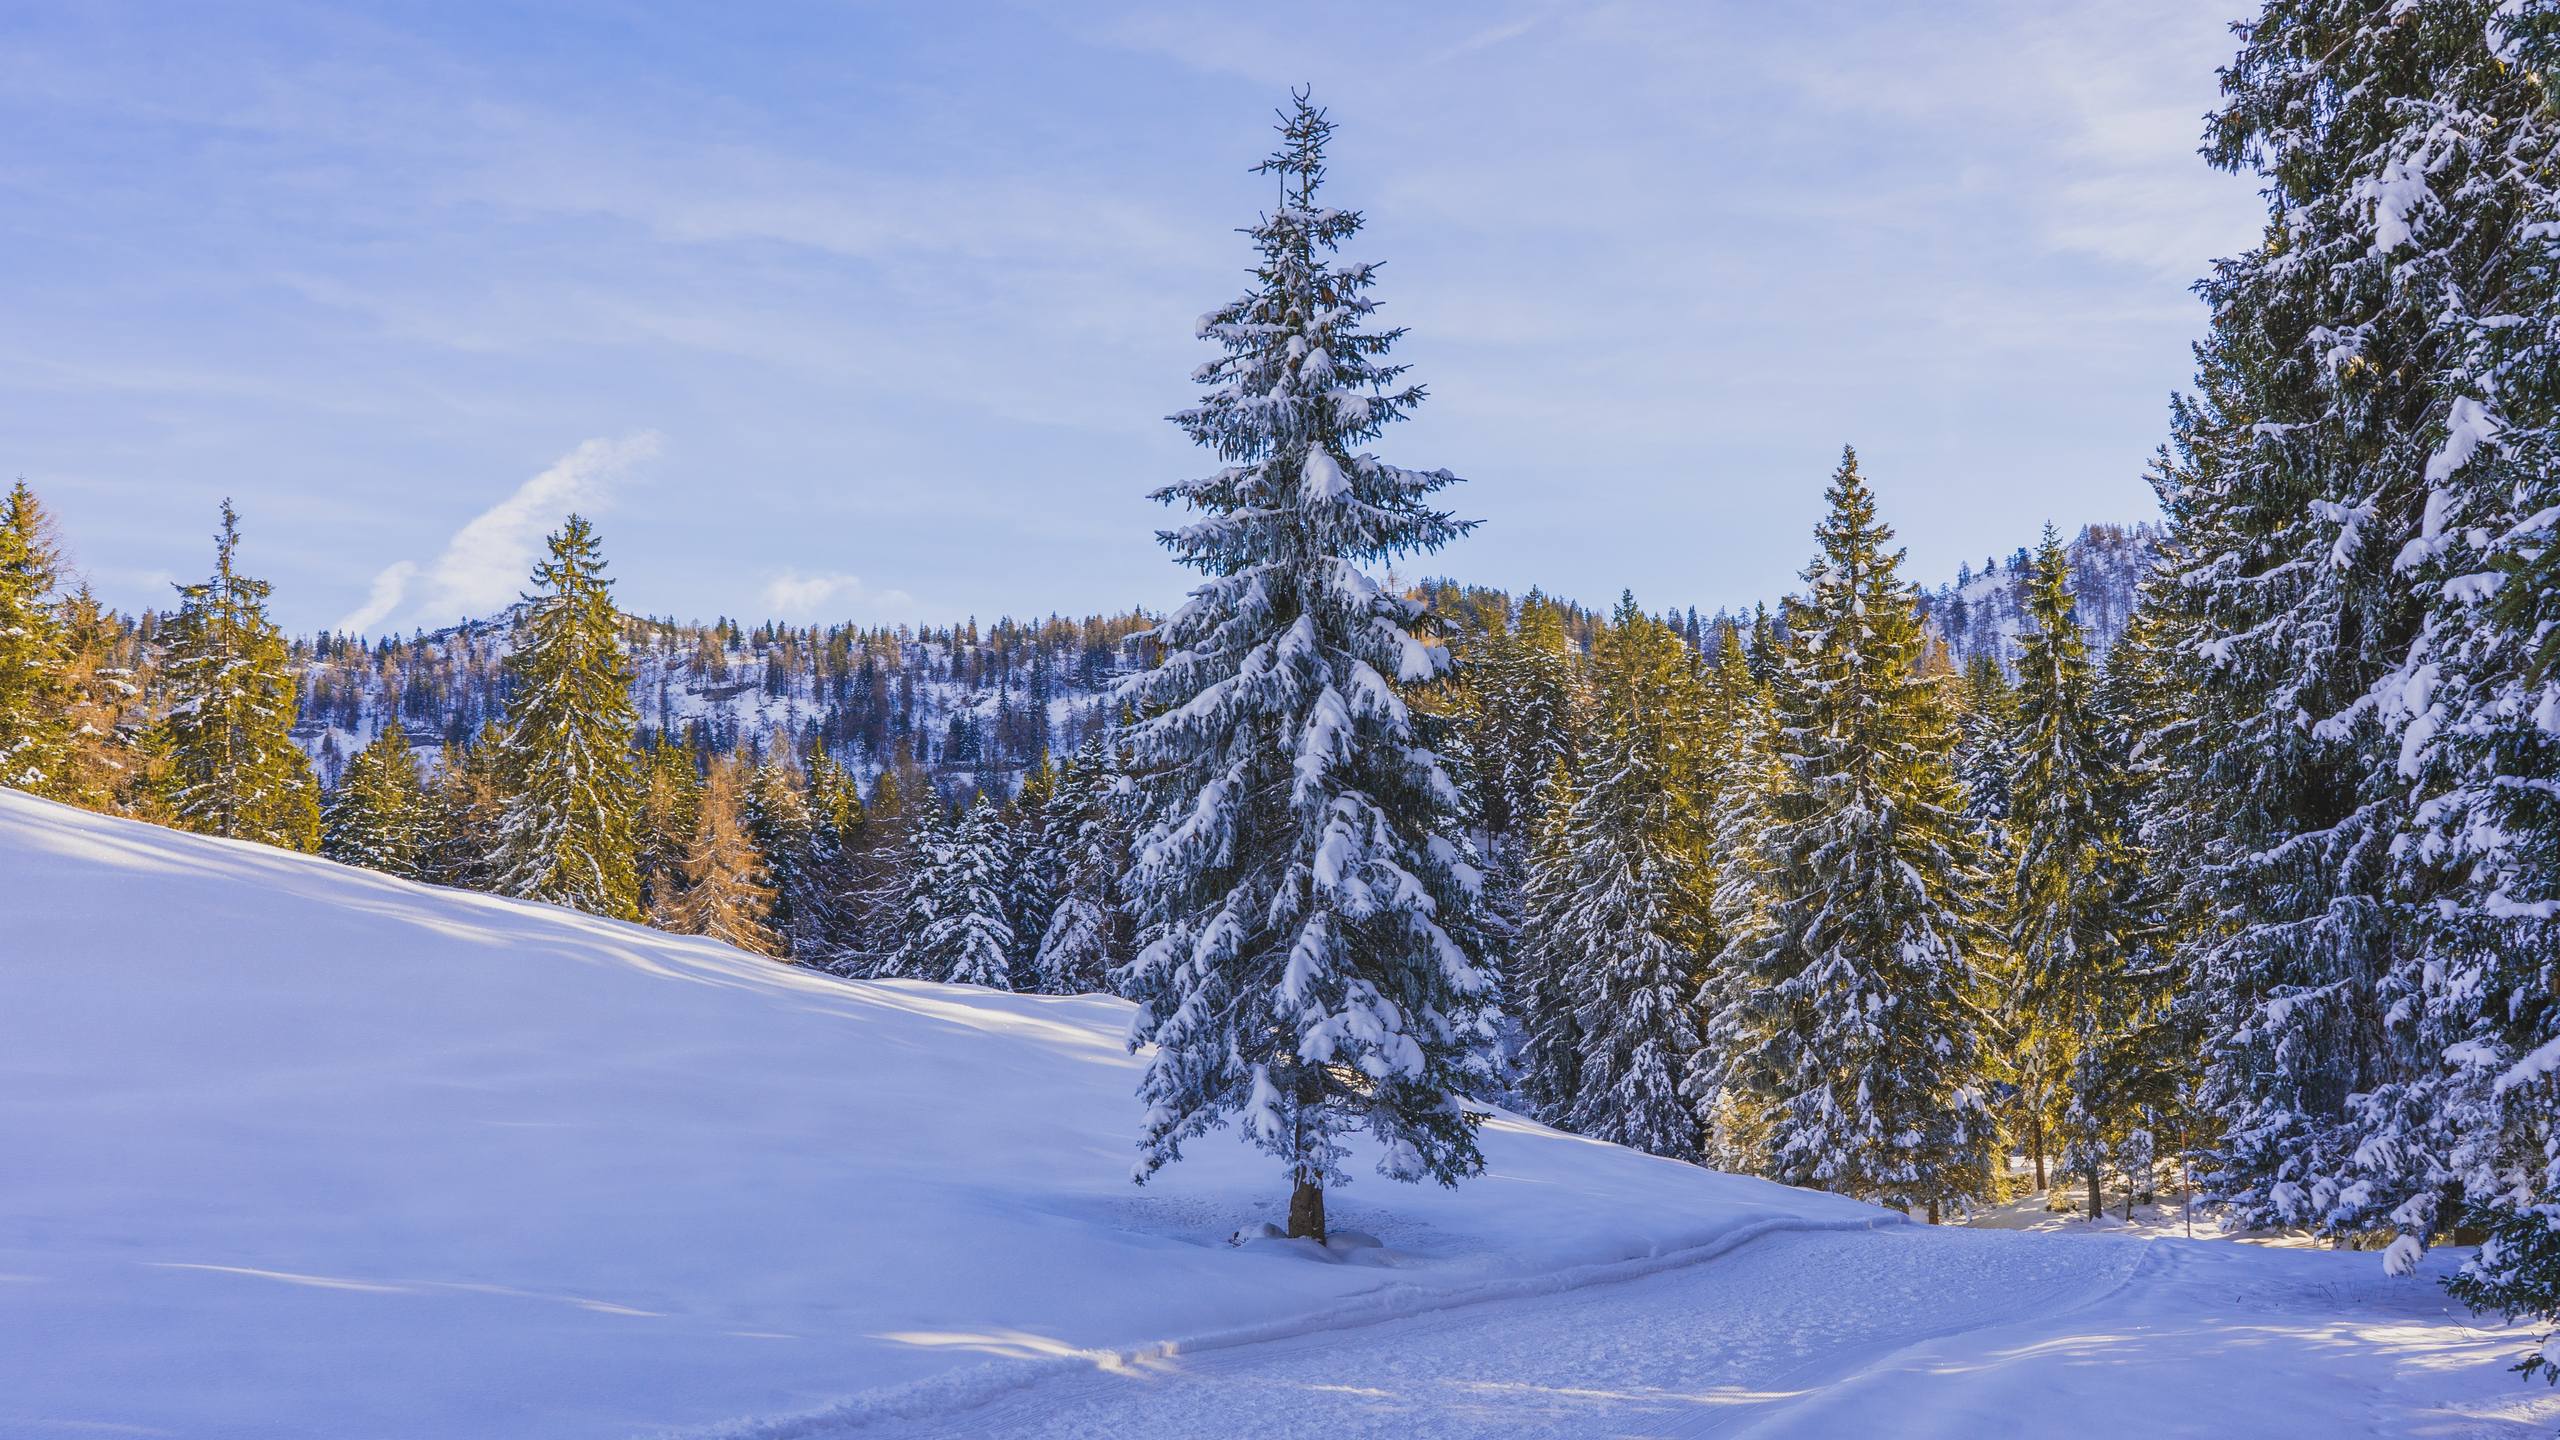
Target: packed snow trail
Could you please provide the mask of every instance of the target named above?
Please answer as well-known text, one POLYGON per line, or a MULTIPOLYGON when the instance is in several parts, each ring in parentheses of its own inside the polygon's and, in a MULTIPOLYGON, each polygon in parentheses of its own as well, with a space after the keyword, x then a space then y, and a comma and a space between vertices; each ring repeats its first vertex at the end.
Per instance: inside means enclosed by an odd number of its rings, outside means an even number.
POLYGON ((1249 1435, 1268 1440, 1467 1437, 1975 1436, 2013 1432, 2023 1416, 2050 1416, 2086 1436, 2545 1436, 2560 1415, 2560 1399, 2503 1373, 2515 1332, 2472 1326, 2432 1288, 2383 1279, 2369 1257, 2190 1242, 1897 1228, 1883 1231, 1773 1234, 1710 1262, 1611 1285, 1224 1350, 1089 1368, 926 1419, 855 1426, 776 1426, 763 1434, 889 1440, 1000 1436, 1036 1440, 1249 1435))
POLYGON ((1442 1311, 1412 1319, 1134 1364, 1039 1384, 924 1422, 846 1430, 861 1437, 1104 1437, 1225 1433, 1258 1437, 1714 1434, 1857 1368, 1862 1361, 1938 1333, 2076 1306, 2120 1284, 2139 1260, 2139 1246, 1978 1244, 1901 1227, 1894 1231, 1771 1235, 1700 1265, 1549 1297, 1442 1311))

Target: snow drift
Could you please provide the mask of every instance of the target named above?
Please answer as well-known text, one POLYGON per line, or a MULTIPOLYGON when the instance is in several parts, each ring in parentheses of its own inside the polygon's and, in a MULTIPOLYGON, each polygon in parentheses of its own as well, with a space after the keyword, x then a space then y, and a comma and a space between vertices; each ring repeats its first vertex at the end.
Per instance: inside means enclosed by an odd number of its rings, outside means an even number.
POLYGON ((1366 1178, 1334 1197, 1334 1224, 1380 1242, 1333 1252, 1228 1237, 1279 1217, 1285 1190, 1275 1164, 1227 1134, 1141 1189, 1128 1180, 1139 1125, 1122 1002, 827 979, 708 943, 544 907, 425 887, 274 850, 186 835, 0 793, 0 1434, 612 1436, 673 1428, 780 1436, 943 1404, 1056 1367, 1100 1365, 1168 1341, 1211 1344, 1583 1282, 1711 1253, 1758 1232, 1897 1222, 1854 1202, 1676 1165, 1499 1115, 1486 1126, 1487 1175, 1452 1192, 1366 1178))

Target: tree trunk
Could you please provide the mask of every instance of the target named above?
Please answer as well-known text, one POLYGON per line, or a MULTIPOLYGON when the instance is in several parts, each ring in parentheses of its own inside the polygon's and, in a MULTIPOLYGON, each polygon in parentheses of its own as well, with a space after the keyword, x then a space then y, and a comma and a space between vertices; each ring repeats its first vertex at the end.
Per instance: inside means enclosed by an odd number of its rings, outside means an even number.
POLYGON ((1927 1206, 1927 1223, 1931 1225, 1941 1224, 1940 1201, 1934 1194, 1929 1200, 1927 1206))
POLYGON ((2103 1214, 2100 1173, 2098 1169, 2093 1163, 2088 1170, 2088 1194, 2089 1218, 2093 1221, 2101 1219, 2103 1214))
POLYGON ((1321 1245, 1327 1240, 1324 1193, 1320 1182, 1301 1174, 1297 1179, 1290 1203, 1287 1234, 1291 1238, 1311 1238, 1321 1245))
POLYGON ((2031 1123, 2029 1136, 2031 1157, 2034 1165, 2035 1187, 2041 1193, 2049 1188, 2044 1149, 2044 1126, 2042 1116, 2038 1115, 2031 1123))
MULTIPOLYGON (((1289 1238, 1313 1238, 1320 1246, 1328 1241, 1321 1170, 1301 1165, 1293 1168, 1294 1189, 1291 1199, 1287 1232, 1289 1238)), ((1292 1110, 1293 1154, 1302 1158, 1314 1147, 1309 1127, 1323 1101, 1322 1072, 1315 1066, 1301 1066, 1293 1089, 1296 1102, 1292 1110)))

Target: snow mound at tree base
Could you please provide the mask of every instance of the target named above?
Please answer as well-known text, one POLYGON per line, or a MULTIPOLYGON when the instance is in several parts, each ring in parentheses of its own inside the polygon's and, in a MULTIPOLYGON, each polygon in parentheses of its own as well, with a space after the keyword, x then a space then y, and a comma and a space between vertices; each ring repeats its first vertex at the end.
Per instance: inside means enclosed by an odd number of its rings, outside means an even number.
POLYGON ((1701 1257, 1765 1232, 1898 1222, 1842 1199, 1702 1171, 1496 1116, 1483 1135, 1489 1173, 1452 1191, 1369 1176, 1331 1197, 1334 1224, 1377 1240, 1395 1263, 1324 1263, 1230 1236, 1284 1217, 1286 1189, 1272 1161, 1222 1133, 1141 1189, 1128 1181, 1139 1125, 1124 1003, 818 977, 716 945, 553 909, 424 887, 269 849, 179 834, 0 792, 0 1433, 33 1437, 127 1430, 203 1436, 603 1436, 789 1414, 847 1418, 964 1398, 1017 1375, 1183 1343, 1225 1343, 1608 1279, 1701 1257))

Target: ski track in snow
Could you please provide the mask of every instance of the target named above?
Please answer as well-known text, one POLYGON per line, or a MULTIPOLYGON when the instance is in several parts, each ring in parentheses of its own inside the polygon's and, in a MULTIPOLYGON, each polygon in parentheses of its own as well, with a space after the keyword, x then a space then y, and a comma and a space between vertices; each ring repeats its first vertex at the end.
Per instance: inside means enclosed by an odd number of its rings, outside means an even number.
POLYGON ((2518 1386, 2492 1363, 2513 1348, 2514 1333, 2470 1326, 2435 1293, 2379 1281, 2368 1256, 2273 1251, 2230 1244, 1892 1227, 1886 1230, 1773 1233, 1712 1262, 1533 1299, 1468 1306, 1371 1326, 1320 1331, 1246 1347, 1115 1360, 931 1416, 799 1429, 797 1435, 913 1440, 990 1436, 1045 1440, 1194 1435, 1286 1437, 1635 1436, 1969 1436, 2007 1432, 2023 1414, 2072 1415, 2081 1435, 2519 1436, 2548 1434, 2560 1400, 2518 1386))
POLYGON ((988 1404, 924 1421, 845 1430, 866 1437, 1018 1436, 1033 1439, 1221 1433, 1275 1437, 1541 1435, 1722 1436, 1851 1369, 1865 1356, 1987 1323, 2069 1306, 2119 1284, 2136 1259, 2115 1246, 2040 1252, 2015 1245, 1962 1257, 1983 1267, 1964 1277, 1949 1271, 1947 1246, 1899 1229, 1887 1234, 1773 1234, 1711 1263, 1533 1301, 1467 1307, 1382 1326, 1320 1332, 1258 1346, 1174 1357, 1019 1390, 988 1404))

